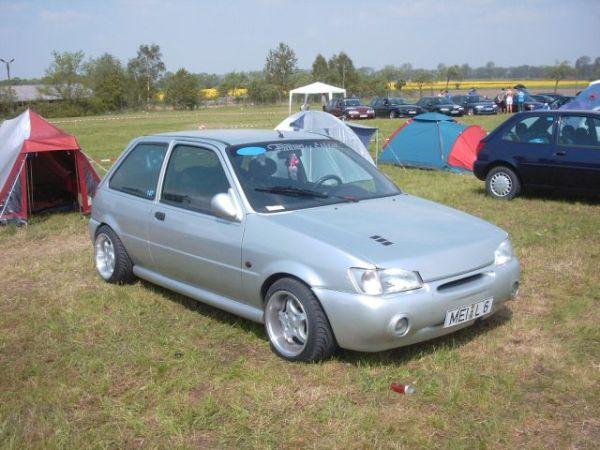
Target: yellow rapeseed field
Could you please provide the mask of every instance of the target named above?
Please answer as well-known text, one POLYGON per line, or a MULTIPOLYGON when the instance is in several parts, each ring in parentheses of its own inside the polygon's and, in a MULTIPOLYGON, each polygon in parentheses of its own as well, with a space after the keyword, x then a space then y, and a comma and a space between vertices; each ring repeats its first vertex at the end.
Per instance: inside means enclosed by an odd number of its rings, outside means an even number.
MULTIPOLYGON (((504 87, 513 86, 520 84, 530 87, 543 88, 554 88, 555 84, 555 80, 543 79, 531 79, 527 80, 523 79, 508 80, 504 79, 492 79, 490 80, 466 80, 458 81, 450 80, 449 87, 455 90, 457 83, 461 89, 477 88, 478 89, 500 89, 504 87)), ((561 80, 558 87, 565 88, 583 88, 590 83, 585 80, 561 80)), ((437 89, 446 89, 446 80, 441 80, 424 84, 423 87, 437 89)), ((409 81, 402 89, 419 89, 418 83, 409 81)), ((387 87, 392 90, 396 90, 396 82, 390 82, 387 87)))

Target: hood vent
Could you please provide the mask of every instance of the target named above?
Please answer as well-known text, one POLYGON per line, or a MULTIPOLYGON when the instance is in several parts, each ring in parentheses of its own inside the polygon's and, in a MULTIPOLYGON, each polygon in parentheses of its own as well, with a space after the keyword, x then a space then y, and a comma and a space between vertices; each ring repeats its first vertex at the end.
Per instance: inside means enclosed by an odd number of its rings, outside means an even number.
POLYGON ((374 236, 370 236, 370 238, 384 246, 388 246, 393 245, 393 243, 385 238, 378 235, 372 235, 374 236))

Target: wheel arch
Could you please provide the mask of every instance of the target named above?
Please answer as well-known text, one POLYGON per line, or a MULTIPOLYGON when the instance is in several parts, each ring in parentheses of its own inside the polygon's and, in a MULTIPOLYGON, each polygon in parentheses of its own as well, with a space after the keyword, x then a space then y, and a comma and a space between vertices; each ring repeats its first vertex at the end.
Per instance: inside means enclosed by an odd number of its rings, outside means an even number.
POLYGON ((516 175, 521 185, 523 184, 522 179, 517 167, 514 163, 504 160, 495 160, 487 165, 484 175, 484 180, 486 179, 490 171, 497 167, 503 166, 507 167, 513 171, 516 175))

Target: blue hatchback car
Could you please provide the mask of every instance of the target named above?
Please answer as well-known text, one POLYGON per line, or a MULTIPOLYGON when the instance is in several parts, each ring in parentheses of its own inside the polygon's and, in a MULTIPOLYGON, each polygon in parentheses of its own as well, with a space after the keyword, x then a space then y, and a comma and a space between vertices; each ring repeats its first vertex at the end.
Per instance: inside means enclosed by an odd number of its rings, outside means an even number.
POLYGON ((600 193, 600 113, 591 111, 534 111, 521 113, 514 115, 483 139, 479 145, 480 149, 473 170, 476 177, 485 181, 488 194, 495 198, 509 200, 515 197, 524 186, 561 188, 600 193))

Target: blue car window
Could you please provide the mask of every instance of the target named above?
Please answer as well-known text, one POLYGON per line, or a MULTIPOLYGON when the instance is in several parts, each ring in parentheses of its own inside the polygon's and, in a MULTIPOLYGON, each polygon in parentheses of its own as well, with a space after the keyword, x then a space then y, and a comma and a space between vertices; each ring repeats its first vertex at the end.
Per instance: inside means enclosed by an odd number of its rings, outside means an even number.
POLYGON ((514 125, 503 135, 502 139, 508 141, 524 143, 541 144, 548 144, 552 142, 552 130, 554 122, 554 117, 550 115, 543 115, 541 116, 529 116, 519 121, 514 125))
POLYGON ((595 118, 583 116, 568 116, 566 115, 561 118, 559 133, 559 144, 562 145, 589 146, 600 146, 598 137, 600 130, 600 120, 595 118))

